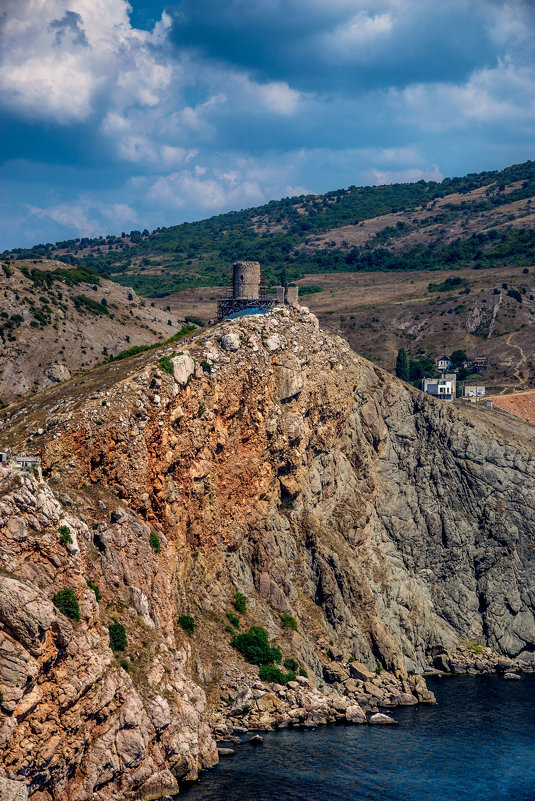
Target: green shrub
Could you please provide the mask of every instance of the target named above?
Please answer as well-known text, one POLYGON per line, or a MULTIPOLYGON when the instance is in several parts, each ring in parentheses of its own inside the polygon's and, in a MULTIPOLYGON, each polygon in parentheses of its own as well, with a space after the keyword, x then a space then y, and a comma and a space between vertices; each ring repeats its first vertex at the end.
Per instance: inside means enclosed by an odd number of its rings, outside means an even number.
POLYGON ((3 694, 0 690, 0 704, 1 706, 4 702, 4 699, 3 694))
POLYGON ((247 614, 247 596, 237 591, 234 596, 234 607, 239 614, 247 614))
POLYGON ((119 623, 115 618, 109 626, 108 625, 110 644, 111 649, 115 651, 124 651, 127 646, 126 630, 123 624, 119 623))
POLYGON ((265 664, 260 667, 259 674, 260 680, 267 682, 285 685, 289 679, 287 677, 279 668, 269 664, 265 664))
POLYGON ((53 603, 60 612, 71 619, 78 622, 80 619, 79 605, 76 597, 72 589, 68 588, 64 588, 56 593, 53 598, 53 603))
POLYGON ((101 594, 99 589, 98 586, 89 579, 86 579, 86 583, 88 587, 94 591, 95 597, 98 603, 101 599, 101 594))
POLYGON ((149 542, 150 546, 156 554, 161 552, 161 546, 160 541, 157 535, 154 531, 151 531, 149 542))
POLYGON ((291 671, 295 673, 297 672, 299 666, 297 661, 293 658, 287 658, 286 660, 285 658, 283 665, 286 670, 291 671))
POLYGON ((159 359, 160 366, 163 371, 172 375, 173 373, 173 363, 170 357, 164 356, 159 359))
POLYGON ((231 612, 227 612, 226 616, 230 624, 236 628, 239 628, 240 625, 240 621, 238 617, 231 612))
POLYGON ((195 629, 197 625, 193 617, 188 615, 183 615, 178 618, 178 623, 185 632, 191 637, 194 633, 195 629))
POLYGON ((298 630, 298 626, 297 622, 295 618, 289 615, 283 614, 281 617, 281 623, 284 628, 288 628, 296 631, 298 630))
POLYGON ((376 675, 380 676, 382 672, 383 669, 381 664, 380 664, 379 660, 376 660, 376 666, 375 671, 374 671, 376 675))
POLYGON ((232 646, 238 650, 249 663, 259 665, 267 665, 275 662, 280 663, 282 656, 280 649, 275 647, 270 646, 267 632, 264 628, 257 626, 253 626, 247 632, 235 636, 232 641, 232 646))
POLYGON ((200 363, 201 369, 202 367, 203 372, 210 373, 212 372, 212 365, 208 361, 203 359, 200 363))
POLYGON ((62 545, 72 544, 74 539, 72 539, 70 527, 66 525, 59 526, 60 540, 62 545))
POLYGON ((130 665, 128 661, 129 660, 122 658, 124 659, 119 660, 119 663, 122 668, 127 672, 129 672, 130 665))
POLYGON ((227 624, 225 628, 225 631, 233 635, 235 634, 235 629, 229 624, 227 624))
POLYGON ((299 670, 298 675, 303 677, 308 678, 308 673, 305 668, 301 667, 299 670))

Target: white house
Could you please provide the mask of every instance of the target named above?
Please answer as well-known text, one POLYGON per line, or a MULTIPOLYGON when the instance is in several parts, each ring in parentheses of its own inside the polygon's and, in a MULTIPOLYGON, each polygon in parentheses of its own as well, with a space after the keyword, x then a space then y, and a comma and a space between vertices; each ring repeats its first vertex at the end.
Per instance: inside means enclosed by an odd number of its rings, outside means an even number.
POLYGON ((425 393, 446 401, 453 401, 456 396, 456 374, 448 374, 441 378, 426 378, 422 379, 422 389, 425 393))
POLYGON ((440 372, 444 372, 452 368, 452 364, 451 360, 445 355, 443 357, 437 360, 437 367, 440 372))

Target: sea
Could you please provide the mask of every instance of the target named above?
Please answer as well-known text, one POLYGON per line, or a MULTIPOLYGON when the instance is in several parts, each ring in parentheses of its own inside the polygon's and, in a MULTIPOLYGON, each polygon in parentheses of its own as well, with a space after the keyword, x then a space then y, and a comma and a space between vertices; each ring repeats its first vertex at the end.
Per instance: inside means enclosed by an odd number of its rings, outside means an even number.
POLYGON ((519 681, 493 676, 430 677, 427 684, 437 697, 438 704, 399 708, 390 713, 398 721, 398 726, 333 725, 311 730, 285 730, 263 734, 264 744, 255 747, 248 742, 252 734, 243 736, 234 756, 222 758, 216 768, 202 773, 199 781, 186 788, 179 796, 185 801, 346 801, 535 801, 535 675, 523 675, 519 681))

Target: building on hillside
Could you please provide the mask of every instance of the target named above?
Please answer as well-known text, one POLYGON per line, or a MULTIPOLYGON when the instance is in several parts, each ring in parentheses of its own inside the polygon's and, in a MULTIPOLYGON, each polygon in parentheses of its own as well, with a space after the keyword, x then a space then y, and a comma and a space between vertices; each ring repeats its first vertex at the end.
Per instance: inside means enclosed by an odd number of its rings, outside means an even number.
POLYGON ((488 368, 488 361, 487 357, 476 356, 472 361, 472 368, 473 372, 480 372, 488 368))
POLYGON ((467 398, 471 400, 476 400, 481 399, 485 397, 485 386, 481 384, 463 384, 463 398, 467 398))
POLYGON ((441 372, 445 372, 451 369, 452 365, 451 361, 448 357, 444 355, 443 357, 437 360, 437 369, 441 372))
POLYGON ((425 393, 442 400, 452 402, 456 396, 456 374, 447 374, 440 378, 422 378, 422 389, 425 393))

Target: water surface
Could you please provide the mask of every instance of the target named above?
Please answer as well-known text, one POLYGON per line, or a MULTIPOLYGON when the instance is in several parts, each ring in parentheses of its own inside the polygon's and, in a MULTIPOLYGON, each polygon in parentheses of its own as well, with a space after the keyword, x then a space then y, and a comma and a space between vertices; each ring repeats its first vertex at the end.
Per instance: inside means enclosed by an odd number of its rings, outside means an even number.
POLYGON ((437 695, 438 705, 403 708, 391 712, 400 725, 396 727, 330 726, 306 731, 288 730, 264 734, 264 745, 257 747, 249 746, 247 735, 233 757, 223 758, 215 769, 202 774, 200 781, 179 796, 186 801, 333 801, 500 801, 535 801, 535 676, 525 676, 519 681, 511 681, 495 676, 483 677, 452 677, 428 680, 428 685, 437 695))

